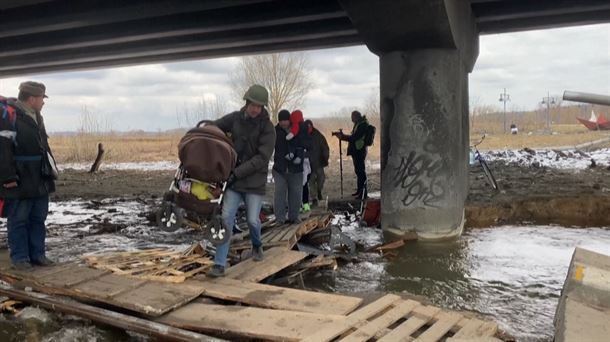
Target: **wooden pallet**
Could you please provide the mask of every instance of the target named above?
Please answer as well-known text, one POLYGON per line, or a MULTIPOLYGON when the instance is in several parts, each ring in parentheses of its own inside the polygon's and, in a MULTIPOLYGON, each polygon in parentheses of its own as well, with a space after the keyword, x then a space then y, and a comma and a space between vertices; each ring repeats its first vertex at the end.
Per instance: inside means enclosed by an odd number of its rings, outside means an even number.
POLYGON ((228 278, 243 280, 244 281, 259 282, 268 277, 275 274, 283 269, 296 263, 304 259, 309 254, 278 247, 274 247, 264 253, 265 257, 262 261, 258 262, 253 261, 251 258, 241 262, 227 269, 225 276, 228 278))
POLYGON ((367 341, 371 340, 387 342, 394 341, 439 341, 451 338, 458 340, 462 339, 466 340, 476 338, 492 338, 497 331, 497 324, 493 322, 485 322, 475 318, 467 318, 459 313, 444 311, 439 308, 425 305, 413 300, 407 300, 395 295, 386 295, 378 300, 348 315, 345 320, 318 329, 306 337, 303 341, 367 341))
POLYGON ((112 253, 103 255, 87 256, 82 257, 88 266, 98 269, 110 271, 118 275, 125 275, 144 280, 152 280, 176 283, 180 283, 198 274, 207 272, 213 264, 199 244, 196 243, 183 252, 169 251, 165 249, 155 249, 133 252, 126 252, 112 253))
MULTIPOLYGON (((330 223, 332 215, 328 213, 324 214, 318 215, 312 217, 298 224, 290 225, 283 225, 267 229, 261 236, 261 240, 265 248, 278 247, 283 247, 291 250, 294 247, 301 237, 316 229, 320 229, 327 228, 330 223)), ((251 242, 247 239, 235 242, 231 246, 232 253, 237 253, 251 248, 251 242)), ((248 235, 246 234, 241 238, 244 238, 248 235)))
POLYGON ((442 310, 436 307, 424 305, 414 300, 407 300, 395 295, 386 295, 378 300, 348 315, 307 313, 288 310, 273 310, 250 307, 229 307, 211 304, 192 302, 159 318, 159 322, 177 327, 198 331, 219 333, 230 332, 239 336, 278 341, 445 341, 500 341, 493 337, 497 330, 497 324, 473 318, 467 318, 461 314, 442 310))
POLYGON ((100 302, 134 311, 153 317, 161 315, 175 308, 182 306, 196 298, 205 290, 196 284, 180 283, 171 283, 148 280, 135 279, 131 277, 113 274, 106 270, 99 270, 75 263, 55 265, 24 272, 13 270, 8 267, 4 268, 1 275, 4 280, 11 282, 17 281, 38 291, 50 294, 60 294, 90 301, 100 302))

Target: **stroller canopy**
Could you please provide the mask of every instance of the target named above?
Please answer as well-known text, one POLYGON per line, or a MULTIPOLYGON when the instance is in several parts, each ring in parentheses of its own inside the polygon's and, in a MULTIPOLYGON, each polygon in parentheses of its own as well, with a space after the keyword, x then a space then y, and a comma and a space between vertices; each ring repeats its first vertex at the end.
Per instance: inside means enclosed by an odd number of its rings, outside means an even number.
POLYGON ((179 158, 184 168, 190 177, 205 182, 223 182, 228 178, 236 163, 237 155, 233 147, 231 140, 226 136, 224 132, 217 127, 212 125, 207 125, 194 128, 188 131, 180 141, 178 146, 179 152, 179 158))

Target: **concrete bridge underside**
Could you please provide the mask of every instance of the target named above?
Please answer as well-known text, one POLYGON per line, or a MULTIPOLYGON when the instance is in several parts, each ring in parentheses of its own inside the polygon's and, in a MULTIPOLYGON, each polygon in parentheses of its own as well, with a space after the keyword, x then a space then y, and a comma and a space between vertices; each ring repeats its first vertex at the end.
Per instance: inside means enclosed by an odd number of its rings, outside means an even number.
POLYGON ((125 65, 366 44, 380 59, 381 110, 382 224, 385 230, 398 234, 415 230, 422 239, 450 238, 460 234, 463 226, 465 197, 467 193, 468 109, 468 78, 478 55, 478 36, 484 34, 610 22, 610 2, 603 0, 378 0, 86 0, 1 0, 0 9, 0 77, 125 65))

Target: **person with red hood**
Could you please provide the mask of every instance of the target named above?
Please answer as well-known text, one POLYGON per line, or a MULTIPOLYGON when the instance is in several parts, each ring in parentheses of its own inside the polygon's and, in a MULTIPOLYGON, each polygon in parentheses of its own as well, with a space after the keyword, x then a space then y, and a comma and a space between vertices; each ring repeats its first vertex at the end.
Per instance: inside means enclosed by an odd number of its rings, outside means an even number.
POLYGON ((274 163, 272 173, 275 185, 274 202, 274 213, 276 217, 276 222, 280 224, 285 223, 294 223, 299 222, 299 210, 302 204, 303 163, 305 155, 305 150, 309 148, 309 141, 306 136, 301 133, 306 131, 305 128, 297 130, 297 135, 287 139, 287 136, 292 133, 291 128, 293 120, 298 124, 298 118, 300 117, 302 122, 302 112, 298 111, 291 113, 286 110, 281 110, 278 114, 278 123, 275 129, 276 133, 274 159, 274 163))
POLYGON ((303 115, 302 111, 297 109, 292 112, 290 116, 290 130, 286 137, 286 140, 290 140, 292 139, 299 134, 300 131, 304 131, 301 126, 305 129, 303 115))

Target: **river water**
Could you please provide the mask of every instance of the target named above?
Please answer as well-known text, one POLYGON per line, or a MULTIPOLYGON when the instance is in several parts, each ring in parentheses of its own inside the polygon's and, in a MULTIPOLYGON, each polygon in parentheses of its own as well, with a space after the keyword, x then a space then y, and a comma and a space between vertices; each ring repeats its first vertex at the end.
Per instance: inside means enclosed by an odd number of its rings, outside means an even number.
MULTIPOLYGON (((350 294, 406 293, 423 297, 435 305, 448 309, 474 311, 486 318, 496 320, 502 329, 519 340, 530 341, 551 341, 553 334, 553 317, 574 248, 580 246, 610 255, 610 228, 571 228, 552 226, 504 226, 484 229, 466 230, 460 240, 443 243, 410 243, 398 250, 395 257, 386 257, 372 253, 359 253, 357 262, 343 264, 334 272, 326 271, 308 275, 305 279, 305 287, 350 294)), ((199 236, 194 231, 182 230, 169 234, 146 225, 138 213, 147 212, 152 207, 140 202, 110 201, 100 206, 92 206, 87 202, 52 203, 48 223, 48 254, 56 260, 65 261, 93 251, 110 251, 151 247, 168 247, 183 249, 199 236), (109 218, 114 223, 128 227, 116 233, 92 234, 91 216, 99 219, 109 218)), ((0 314, 0 341, 128 341, 147 340, 142 336, 108 327, 102 327, 72 316, 65 316, 35 308, 28 308, 18 317, 0 314)), ((359 227, 352 216, 341 215, 332 222, 342 227, 343 231, 362 246, 371 246, 382 242, 379 230, 359 227)), ((0 232, 5 229, 4 221, 0 226, 0 232)))

